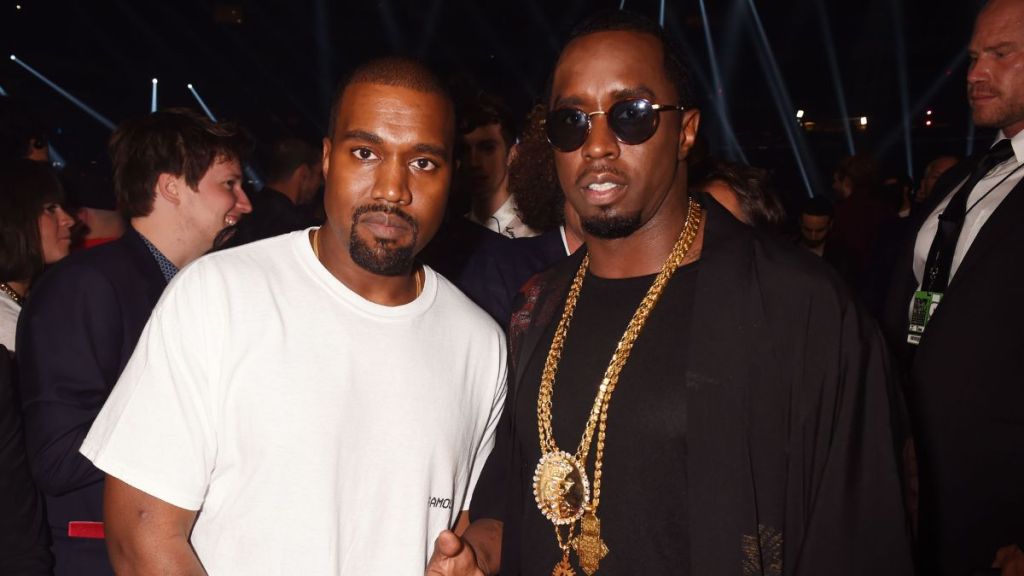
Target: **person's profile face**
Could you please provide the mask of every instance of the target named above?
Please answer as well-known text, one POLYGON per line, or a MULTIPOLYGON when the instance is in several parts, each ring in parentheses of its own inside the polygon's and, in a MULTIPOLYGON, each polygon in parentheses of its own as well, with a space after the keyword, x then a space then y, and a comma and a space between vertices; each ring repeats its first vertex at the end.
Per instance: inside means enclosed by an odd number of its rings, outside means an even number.
POLYGON ((452 173, 451 160, 453 121, 450 103, 442 96, 401 87, 356 82, 345 90, 338 111, 335 133, 324 141, 323 169, 325 184, 325 209, 329 225, 359 265, 377 274, 399 274, 436 232, 442 219, 452 173))
POLYGON ((43 257, 44 263, 49 264, 55 263, 68 255, 71 242, 71 228, 75 220, 67 213, 59 202, 53 201, 44 204, 37 223, 40 245, 43 257))
POLYGON ((1024 129, 1024 3, 1012 0, 995 0, 986 5, 977 20, 968 50, 971 58, 967 79, 967 92, 975 125, 1002 129, 1009 137, 1024 129))
MULTIPOLYGON (((698 115, 696 111, 660 113, 658 129, 644 142, 633 145, 621 143, 609 126, 607 114, 591 116, 591 128, 582 146, 570 152, 554 151, 558 179, 567 199, 579 214, 584 228, 589 234, 604 237, 626 236, 647 223, 665 208, 678 209, 685 203, 685 167, 682 162, 695 134, 698 115)), ((587 114, 597 111, 607 112, 617 102, 632 98, 644 98, 655 104, 678 105, 678 95, 664 68, 662 45, 656 37, 629 31, 596 32, 573 40, 562 53, 554 73, 549 110, 573 108, 587 114)))
POLYGON ((251 204, 242 186, 243 172, 239 159, 220 156, 213 163, 200 180, 196 189, 182 196, 187 204, 186 216, 188 228, 212 246, 215 240, 224 228, 237 224, 243 216, 252 210, 251 204))

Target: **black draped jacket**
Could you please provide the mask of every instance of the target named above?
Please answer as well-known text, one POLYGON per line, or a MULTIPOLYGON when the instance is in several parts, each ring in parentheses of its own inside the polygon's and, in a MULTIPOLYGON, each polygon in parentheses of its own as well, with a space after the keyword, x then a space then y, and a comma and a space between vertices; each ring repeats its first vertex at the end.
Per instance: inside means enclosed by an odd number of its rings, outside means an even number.
MULTIPOLYGON (((839 279, 814 257, 735 221, 725 210, 711 202, 708 211, 695 298, 686 373, 679 376, 687 391, 687 466, 690 567, 680 567, 680 573, 699 575, 912 575, 907 524, 902 501, 897 452, 905 437, 899 400, 891 379, 887 352, 878 330, 851 298, 839 279)), ((489 459, 473 497, 472 518, 495 518, 505 522, 502 575, 519 575, 518 559, 529 551, 520 549, 517 537, 523 498, 532 499, 531 487, 519 485, 520 469, 536 465, 522 460, 515 431, 515 397, 527 360, 539 344, 549 323, 558 321, 571 281, 583 257, 583 250, 533 279, 523 288, 510 330, 512 383, 497 441, 513 445, 496 453, 512 454, 511 460, 489 459)))

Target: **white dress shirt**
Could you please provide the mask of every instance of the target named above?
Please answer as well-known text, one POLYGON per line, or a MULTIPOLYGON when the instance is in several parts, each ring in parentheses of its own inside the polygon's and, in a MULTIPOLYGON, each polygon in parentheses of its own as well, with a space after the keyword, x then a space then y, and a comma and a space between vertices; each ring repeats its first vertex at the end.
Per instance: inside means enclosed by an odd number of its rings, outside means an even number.
MULTIPOLYGON (((968 197, 965 220, 956 245, 949 277, 951 282, 965 255, 980 231, 991 215, 1024 177, 1024 131, 1020 131, 1010 140, 1014 156, 994 168, 977 184, 968 197)), ((928 217, 921 227, 916 239, 913 270, 919 286, 921 285, 927 258, 938 228, 938 217, 945 209, 957 191, 965 182, 961 182, 958 186, 942 200, 928 217)), ((1001 131, 995 142, 999 142, 1007 137, 1001 131)))
POLYGON ((482 221, 476 219, 472 211, 465 216, 469 219, 493 231, 513 239, 536 236, 538 233, 521 221, 517 213, 514 196, 510 195, 498 210, 487 219, 482 221))

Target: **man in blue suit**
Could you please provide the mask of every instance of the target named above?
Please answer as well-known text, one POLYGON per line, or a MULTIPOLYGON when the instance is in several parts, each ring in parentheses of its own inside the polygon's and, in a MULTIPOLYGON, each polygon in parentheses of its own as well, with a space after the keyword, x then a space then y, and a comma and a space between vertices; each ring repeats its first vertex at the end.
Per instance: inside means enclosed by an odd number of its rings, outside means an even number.
POLYGON ((48 273, 31 294, 18 324, 18 356, 27 448, 33 476, 46 498, 48 518, 53 537, 57 574, 113 574, 102 538, 103 474, 78 452, 80 445, 126 363, 158 298, 177 270, 207 252, 225 229, 252 210, 242 186, 241 158, 247 142, 233 126, 213 123, 190 110, 167 110, 126 122, 114 134, 110 143, 115 190, 120 210, 130 223, 125 235, 115 242, 73 255, 48 273))

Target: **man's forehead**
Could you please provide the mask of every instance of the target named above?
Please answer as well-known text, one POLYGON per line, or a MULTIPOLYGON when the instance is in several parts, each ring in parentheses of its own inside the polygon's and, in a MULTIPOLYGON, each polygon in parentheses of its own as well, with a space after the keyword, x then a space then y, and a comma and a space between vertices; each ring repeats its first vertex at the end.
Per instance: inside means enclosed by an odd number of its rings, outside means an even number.
POLYGON ((1000 43, 1020 43, 1024 38, 1024 1, 1018 0, 999 0, 992 2, 984 9, 976 21, 970 45, 971 50, 980 50, 991 48, 1000 43))
POLYGON ((410 130, 418 134, 419 138, 428 138, 447 143, 454 128, 451 102, 441 95, 398 86, 368 83, 356 83, 345 89, 339 109, 339 122, 334 136, 338 137, 353 130, 371 131, 381 136, 387 136, 397 130, 410 130))
POLYGON ((659 39, 649 34, 631 31, 601 31, 577 38, 568 44, 556 64, 552 85, 551 103, 561 102, 566 105, 578 105, 580 100, 595 96, 608 96, 614 99, 633 97, 657 99, 666 97, 658 92, 673 90, 664 66, 663 48, 659 39))
POLYGON ((460 137, 467 142, 481 142, 501 139, 501 124, 496 122, 478 126, 469 132, 461 134, 460 137))
POLYGON ((218 173, 232 173, 241 174, 241 164, 237 157, 223 155, 218 155, 207 171, 207 175, 217 170, 218 173))

